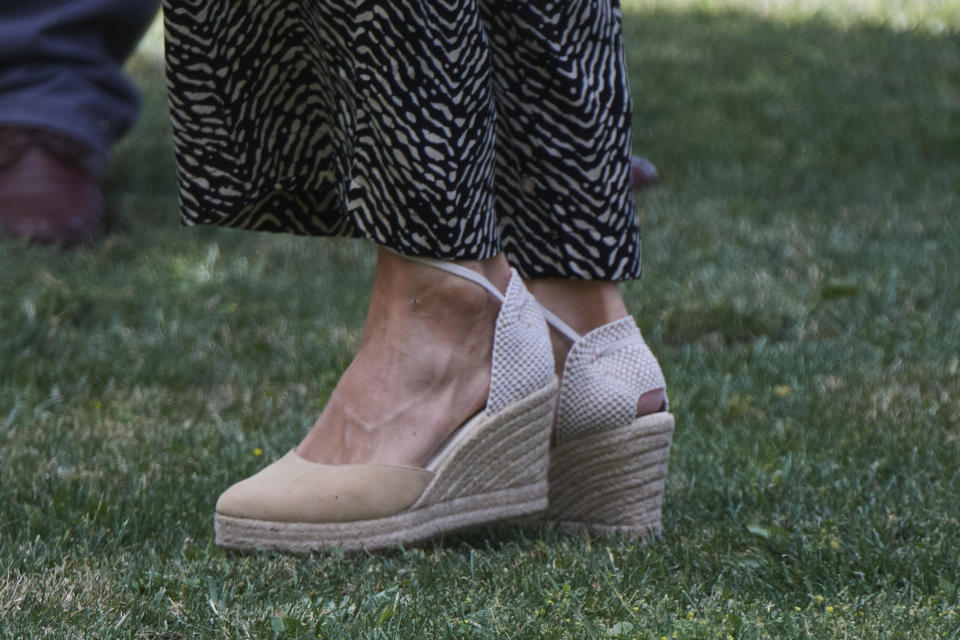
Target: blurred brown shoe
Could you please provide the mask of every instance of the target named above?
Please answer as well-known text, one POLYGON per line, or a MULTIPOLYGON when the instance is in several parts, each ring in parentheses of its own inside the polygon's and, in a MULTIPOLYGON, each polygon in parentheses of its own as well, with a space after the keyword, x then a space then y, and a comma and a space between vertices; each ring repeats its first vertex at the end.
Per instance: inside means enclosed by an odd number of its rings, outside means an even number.
POLYGON ((25 238, 34 242, 71 246, 96 240, 102 231, 104 204, 99 182, 100 166, 96 153, 71 137, 51 131, 34 128, 0 125, 0 235, 25 238))
POLYGON ((634 190, 640 189, 658 184, 659 180, 659 175, 655 166, 648 160, 642 157, 635 156, 631 158, 631 171, 632 185, 634 190))

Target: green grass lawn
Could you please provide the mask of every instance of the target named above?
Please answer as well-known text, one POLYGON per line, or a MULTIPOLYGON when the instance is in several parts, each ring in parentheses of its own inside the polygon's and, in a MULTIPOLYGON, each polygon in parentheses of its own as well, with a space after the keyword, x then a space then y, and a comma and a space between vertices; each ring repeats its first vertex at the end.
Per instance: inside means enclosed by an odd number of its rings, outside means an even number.
POLYGON ((359 340, 374 253, 365 243, 179 227, 156 28, 130 66, 145 92, 145 118, 118 149, 108 181, 118 215, 117 230, 101 245, 65 253, 0 240, 0 638, 639 638, 960 638, 960 0, 623 0, 635 105, 635 150, 655 160, 665 183, 637 199, 645 236, 645 280, 626 286, 628 302, 665 369, 678 422, 666 496, 664 537, 649 546, 502 525, 457 535, 418 548, 371 555, 236 555, 212 545, 212 509, 219 492, 295 444, 315 418, 359 340))

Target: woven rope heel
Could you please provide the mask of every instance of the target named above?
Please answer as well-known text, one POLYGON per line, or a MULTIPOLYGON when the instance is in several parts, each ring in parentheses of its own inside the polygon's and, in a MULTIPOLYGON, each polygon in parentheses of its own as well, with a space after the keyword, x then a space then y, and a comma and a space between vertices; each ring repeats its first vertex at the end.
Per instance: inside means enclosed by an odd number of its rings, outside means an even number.
POLYGON ((675 418, 666 411, 636 418, 637 401, 645 392, 666 387, 658 362, 643 340, 632 318, 628 317, 601 327, 581 337, 556 317, 545 311, 548 321, 574 341, 564 366, 555 429, 557 446, 551 451, 549 507, 542 520, 575 532, 605 535, 622 534, 633 539, 654 537, 662 532, 661 516, 664 486, 675 418))
POLYGON ((556 447, 551 453, 550 476, 550 504, 545 519, 556 523, 566 530, 604 535, 623 534, 631 538, 644 538, 658 535, 662 532, 661 513, 664 485, 674 423, 673 416, 666 412, 639 418, 621 428, 585 436, 556 447))
POLYGON ((490 389, 485 409, 459 428, 423 468, 369 464, 327 465, 308 462, 292 451, 255 475, 234 485, 219 498, 215 516, 216 543, 221 546, 238 549, 262 548, 293 552, 307 552, 337 547, 347 550, 374 549, 419 542, 438 535, 478 525, 542 512, 547 507, 550 439, 558 389, 547 327, 538 305, 514 270, 505 295, 477 273, 453 264, 420 258, 416 260, 476 282, 502 302, 494 334, 490 389))

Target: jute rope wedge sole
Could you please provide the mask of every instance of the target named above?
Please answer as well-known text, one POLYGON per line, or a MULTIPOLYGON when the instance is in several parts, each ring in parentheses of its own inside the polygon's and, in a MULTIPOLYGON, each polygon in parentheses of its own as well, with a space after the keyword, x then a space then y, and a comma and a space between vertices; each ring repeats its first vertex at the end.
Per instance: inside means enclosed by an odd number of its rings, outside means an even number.
POLYGON ((513 272, 505 296, 478 274, 459 266, 434 260, 415 259, 479 283, 502 302, 494 336, 490 389, 486 408, 454 433, 424 468, 371 464, 325 465, 305 461, 293 451, 255 475, 234 485, 219 498, 215 516, 216 544, 233 549, 270 549, 292 552, 309 552, 337 547, 347 550, 374 550, 401 544, 414 544, 438 535, 477 525, 540 512, 547 508, 549 447, 557 390, 548 331, 539 307, 526 290, 518 274, 513 272))
POLYGON ((547 525, 555 525, 572 532, 602 535, 621 534, 633 539, 648 538, 661 534, 663 493, 675 421, 673 415, 664 411, 636 418, 637 401, 645 392, 666 387, 662 372, 631 317, 627 317, 580 336, 553 314, 544 310, 547 321, 574 342, 565 362, 556 417, 556 446, 552 449, 549 470, 549 507, 540 519, 547 525))

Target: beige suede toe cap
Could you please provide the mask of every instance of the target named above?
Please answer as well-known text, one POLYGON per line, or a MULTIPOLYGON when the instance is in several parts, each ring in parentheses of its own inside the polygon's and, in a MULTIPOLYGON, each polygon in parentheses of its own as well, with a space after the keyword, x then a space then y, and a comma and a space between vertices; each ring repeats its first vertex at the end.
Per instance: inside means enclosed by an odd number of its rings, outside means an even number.
POLYGON ((434 472, 411 467, 361 464, 327 465, 305 461, 292 450, 288 454, 251 477, 235 484, 221 495, 216 506, 216 513, 224 516, 268 521, 318 523, 349 522, 381 518, 397 514, 414 503, 434 477, 434 472))

